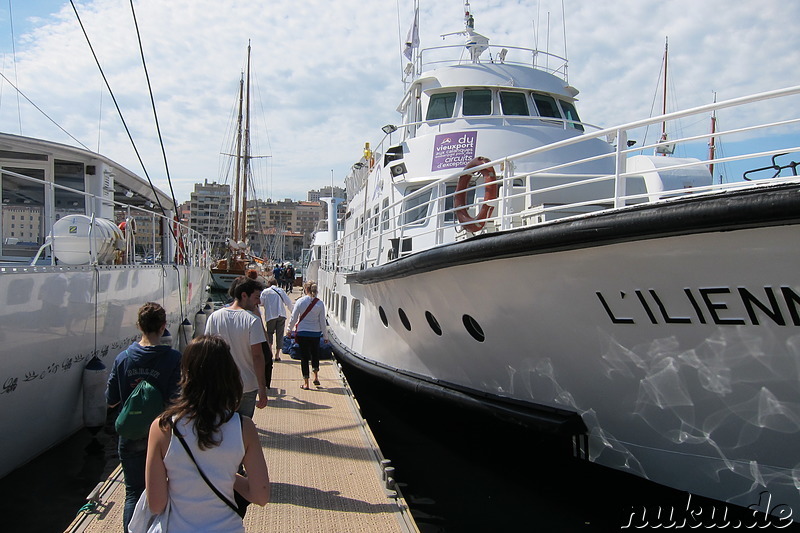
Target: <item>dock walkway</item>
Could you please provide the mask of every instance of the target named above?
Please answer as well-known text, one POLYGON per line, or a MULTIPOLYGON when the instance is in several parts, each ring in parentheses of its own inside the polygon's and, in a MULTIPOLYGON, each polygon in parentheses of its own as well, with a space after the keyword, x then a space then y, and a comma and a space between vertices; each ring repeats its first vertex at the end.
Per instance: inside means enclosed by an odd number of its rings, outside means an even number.
MULTIPOLYGON (((400 493, 387 489, 383 480, 382 455, 366 423, 361 416, 356 401, 334 361, 322 361, 320 371, 321 388, 302 391, 299 362, 283 355, 282 361, 275 363, 268 405, 264 410, 256 410, 254 418, 268 465, 272 489, 270 502, 264 508, 250 505, 244 522, 247 532, 294 533, 301 532, 418 532, 405 501, 400 493)), ((100 503, 94 513, 81 513, 66 531, 73 533, 117 531, 121 529, 124 486, 122 472, 118 467, 99 491, 100 503)))

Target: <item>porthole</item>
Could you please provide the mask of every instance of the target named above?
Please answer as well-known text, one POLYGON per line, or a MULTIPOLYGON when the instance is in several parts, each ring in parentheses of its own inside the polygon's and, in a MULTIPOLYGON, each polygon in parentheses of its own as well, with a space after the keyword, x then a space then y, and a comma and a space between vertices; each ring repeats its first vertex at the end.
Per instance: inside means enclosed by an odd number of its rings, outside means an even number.
POLYGON ((399 316, 401 321, 405 328, 409 331, 411 331, 411 324, 407 316, 401 307, 398 311, 399 316))
POLYGON ((432 313, 426 310, 425 316, 431 328, 437 335, 442 336, 442 330, 437 320, 432 313))
POLYGON ((485 340, 485 336, 482 329, 475 319, 469 315, 465 314, 462 318, 463 323, 466 329, 470 334, 473 338, 479 342, 483 342, 485 340))
POLYGON ((381 305, 380 307, 379 305, 379 315, 382 322, 385 327, 388 327, 388 320, 385 312, 381 305))

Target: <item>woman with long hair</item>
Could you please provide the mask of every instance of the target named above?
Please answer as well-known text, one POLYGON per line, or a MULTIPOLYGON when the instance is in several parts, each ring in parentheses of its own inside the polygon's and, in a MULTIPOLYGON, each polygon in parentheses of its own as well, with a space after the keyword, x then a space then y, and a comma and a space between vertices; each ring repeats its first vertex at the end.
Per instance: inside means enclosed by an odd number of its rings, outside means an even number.
POLYGON ((149 507, 153 513, 162 513, 170 500, 169 533, 201 531, 210 532, 244 532, 242 518, 203 481, 199 468, 211 483, 231 502, 235 501, 234 490, 252 503, 263 506, 269 501, 270 491, 268 471, 254 423, 250 418, 241 416, 236 411, 242 395, 242 380, 227 343, 218 336, 204 335, 196 338, 186 347, 181 360, 180 394, 170 407, 151 424, 146 463, 146 490, 149 507), (178 439, 183 436, 197 464, 190 457, 178 439), (237 474, 241 464, 247 475, 237 474))
POLYGON ((320 387, 319 375, 319 352, 320 338, 327 340, 327 329, 325 308, 323 302, 317 298, 318 290, 316 281, 308 280, 303 285, 304 296, 298 299, 295 303, 290 321, 287 328, 287 335, 296 330, 295 338, 298 345, 301 357, 301 371, 303 379, 302 390, 309 390, 309 361, 314 375, 313 385, 320 387))

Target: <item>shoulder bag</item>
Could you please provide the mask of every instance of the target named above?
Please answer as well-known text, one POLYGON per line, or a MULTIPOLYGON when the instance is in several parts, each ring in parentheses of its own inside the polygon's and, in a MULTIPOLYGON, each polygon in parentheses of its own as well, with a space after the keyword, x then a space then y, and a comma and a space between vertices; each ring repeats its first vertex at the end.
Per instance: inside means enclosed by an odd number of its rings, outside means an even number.
POLYGON ((131 533, 166 533, 168 529, 170 510, 170 501, 168 498, 165 510, 161 513, 156 515, 150 510, 147 499, 147 494, 145 489, 142 493, 136 505, 127 530, 131 533))

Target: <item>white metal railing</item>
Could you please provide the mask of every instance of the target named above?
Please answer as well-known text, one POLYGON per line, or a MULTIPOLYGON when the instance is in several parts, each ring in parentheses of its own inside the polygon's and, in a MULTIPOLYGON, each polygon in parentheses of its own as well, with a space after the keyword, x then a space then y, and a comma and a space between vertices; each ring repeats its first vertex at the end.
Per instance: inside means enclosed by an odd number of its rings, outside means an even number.
MULTIPOLYGON (((800 94, 800 86, 788 88, 720 102, 600 130, 504 157, 470 169, 473 173, 490 166, 500 170, 498 179, 502 185, 493 213, 485 219, 484 232, 499 231, 545 223, 556 218, 567 218, 597 211, 622 208, 644 202, 670 201, 670 199, 791 181, 796 183, 797 156, 788 158, 782 176, 741 181, 741 174, 733 181, 711 184, 692 188, 628 193, 626 186, 630 178, 639 178, 643 174, 627 170, 627 157, 668 144, 698 151, 709 139, 737 141, 746 147, 734 153, 712 157, 664 159, 668 163, 656 170, 661 173, 704 167, 747 162, 749 169, 771 167, 763 161, 778 155, 800 152, 800 106, 787 100, 800 94), (737 108, 769 101, 783 103, 776 106, 785 115, 781 121, 766 121, 705 134, 697 134, 640 146, 628 146, 627 140, 630 133, 644 127, 733 107, 737 108), (529 166, 542 154, 584 143, 592 139, 614 139, 613 150, 608 153, 517 173, 516 169, 522 163, 529 166), (586 197, 576 194, 569 202, 537 203, 536 198, 547 195, 571 193, 587 187, 595 187, 604 193, 586 197), (610 172, 592 175, 582 174, 573 170, 578 165, 605 160, 610 172), (783 143, 780 147, 761 147, 758 139, 769 138, 774 140, 780 137, 783 143), (534 181, 549 181, 556 183, 537 186, 534 181)), ((459 208, 452 207, 455 191, 448 192, 465 171, 459 170, 438 180, 432 181, 386 205, 372 202, 365 194, 345 225, 347 233, 322 251, 322 268, 354 271, 376 265, 447 242, 468 237, 468 233, 460 228, 456 214, 459 208), (413 249, 404 250, 408 237, 413 237, 413 249)), ((363 192, 372 174, 365 167, 359 178, 347 184, 356 185, 363 192)), ((467 189, 479 197, 484 185, 480 184, 467 189)), ((375 150, 379 157, 386 138, 375 150)), ((737 117, 748 116, 752 113, 737 113, 737 117)))
MULTIPOLYGON (((530 48, 497 44, 487 44, 487 47, 479 62, 484 63, 494 63, 532 67, 555 75, 568 82, 568 60, 558 55, 530 48)), ((469 63, 473 62, 465 43, 445 45, 420 49, 415 59, 413 78, 417 77, 424 71, 439 67, 469 63)))
MULTIPOLYGON (((209 268, 211 261, 209 240, 205 236, 169 217, 144 208, 99 197, 90 193, 17 173, 4 168, 2 173, 47 189, 44 198, 54 198, 56 189, 85 197, 85 205, 96 205, 100 202, 115 205, 115 214, 119 216, 123 214, 126 223, 125 240, 126 248, 116 264, 134 265, 132 264, 163 263, 209 268), (136 242, 141 243, 146 241, 150 242, 149 253, 141 258, 136 252, 136 242), (167 235, 172 245, 168 251, 160 247, 162 235, 167 235), (149 231, 147 235, 136 234, 139 230, 131 231, 136 226, 145 226, 149 231), (136 223, 136 220, 150 219, 150 223, 145 225, 136 223), (162 256, 157 261, 157 254, 162 256)), ((49 233, 30 263, 33 267, 51 245, 52 227, 47 227, 49 233)), ((51 251, 49 255, 50 263, 54 264, 55 258, 51 251)), ((90 232, 94 230, 94 223, 90 227, 90 232)), ((89 238, 91 247, 94 239, 89 238)))

